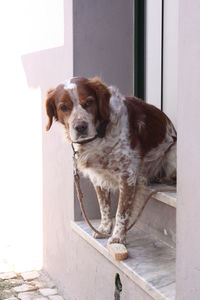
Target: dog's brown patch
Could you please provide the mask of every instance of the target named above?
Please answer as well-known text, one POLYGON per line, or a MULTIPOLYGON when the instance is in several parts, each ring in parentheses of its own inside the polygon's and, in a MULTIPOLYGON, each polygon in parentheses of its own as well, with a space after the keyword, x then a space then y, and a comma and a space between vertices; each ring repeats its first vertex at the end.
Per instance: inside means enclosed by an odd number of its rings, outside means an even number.
POLYGON ((165 114, 161 111, 155 107, 135 97, 126 97, 125 103, 127 107, 128 114, 128 118, 130 129, 130 138, 131 146, 133 149, 137 146, 139 146, 142 158, 147 152, 155 148, 162 142, 165 137, 166 133, 166 126, 167 118, 165 114))
POLYGON ((46 127, 47 130, 49 130, 52 124, 53 120, 53 117, 56 121, 60 121, 63 125, 65 123, 64 120, 67 117, 69 117, 71 112, 73 108, 73 104, 69 94, 64 88, 63 84, 60 84, 60 85, 55 88, 57 89, 50 90, 47 92, 46 103, 46 109, 48 117, 48 123, 46 127), (66 106, 67 110, 66 111, 62 111, 62 106, 66 106))

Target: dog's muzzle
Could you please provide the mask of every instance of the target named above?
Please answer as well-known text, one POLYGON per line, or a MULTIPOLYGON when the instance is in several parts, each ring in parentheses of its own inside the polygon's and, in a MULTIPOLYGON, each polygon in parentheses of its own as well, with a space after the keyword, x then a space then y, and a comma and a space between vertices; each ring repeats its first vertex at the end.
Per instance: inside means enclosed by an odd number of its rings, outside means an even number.
POLYGON ((82 121, 80 122, 79 122, 76 124, 74 129, 76 130, 77 137, 83 136, 86 137, 88 132, 88 124, 86 122, 82 121))

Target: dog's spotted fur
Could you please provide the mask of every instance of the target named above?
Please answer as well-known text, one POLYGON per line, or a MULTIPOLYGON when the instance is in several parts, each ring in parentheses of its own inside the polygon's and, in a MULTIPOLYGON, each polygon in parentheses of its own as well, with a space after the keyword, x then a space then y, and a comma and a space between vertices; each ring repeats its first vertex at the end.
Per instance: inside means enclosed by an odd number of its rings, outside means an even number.
MULTIPOLYGON (((95 140, 81 145, 77 144, 78 156, 78 167, 84 175, 89 177, 95 188, 99 202, 102 220, 99 229, 103 233, 111 233, 112 227, 112 222, 110 214, 110 202, 109 191, 115 189, 119 189, 119 200, 114 230, 109 242, 125 243, 126 230, 132 219, 136 213, 138 206, 144 201, 145 185, 153 178, 160 176, 164 177, 167 181, 175 178, 176 174, 176 132, 173 125, 166 115, 156 108, 134 97, 125 97, 114 87, 108 87, 98 78, 87 79, 79 77, 75 77, 47 93, 47 99, 46 106, 49 119, 47 126, 47 130, 49 130, 54 119, 60 121, 65 127, 68 140, 79 143, 78 142, 85 138, 91 138, 95 136, 97 132, 101 132, 95 140), (86 129, 83 133, 77 132, 77 124, 87 124, 86 129)), ((100 237, 95 233, 96 238, 100 237)))

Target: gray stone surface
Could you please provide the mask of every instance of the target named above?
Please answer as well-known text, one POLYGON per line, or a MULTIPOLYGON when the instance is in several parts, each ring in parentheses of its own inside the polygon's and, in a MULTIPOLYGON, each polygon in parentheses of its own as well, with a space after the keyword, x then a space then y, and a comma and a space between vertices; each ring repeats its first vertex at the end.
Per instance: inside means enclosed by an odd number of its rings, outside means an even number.
POLYGON ((44 289, 39 289, 40 293, 44 296, 49 296, 57 294, 57 289, 53 288, 55 289, 47 288, 42 288, 44 289))
POLYGON ((16 292, 22 292, 33 291, 37 289, 35 286, 28 284, 22 284, 22 285, 15 287, 12 289, 16 292))
MULTIPOLYGON (((115 261, 109 253, 107 249, 107 240, 105 239, 95 240, 92 236, 92 231, 84 221, 72 222, 72 228, 90 244, 110 261, 114 264, 131 279, 133 283, 135 283, 148 293, 153 299, 160 300, 175 300, 175 248, 171 247, 135 226, 128 232, 126 245, 128 252, 128 259, 121 262, 115 261)), ((97 220, 93 220, 93 225, 98 228, 99 221, 97 220)))
POLYGON ((64 298, 59 295, 54 283, 52 281, 45 273, 37 271, 28 272, 19 274, 11 272, 9 273, 1 273, 0 282, 0 300, 57 300, 64 300, 64 298))
POLYGON ((35 299, 36 296, 37 298, 38 294, 39 293, 35 292, 31 291, 33 292, 26 292, 20 293, 18 294, 18 298, 22 300, 30 300, 35 299))
POLYGON ((27 272, 21 273, 22 278, 25 280, 32 280, 37 278, 41 275, 36 271, 30 271, 32 272, 27 272))
POLYGON ((33 285, 39 289, 42 288, 49 287, 44 281, 36 279, 37 280, 33 280, 29 282, 32 286, 33 285))
POLYGON ((5 273, 0 273, 0 279, 4 280, 7 279, 12 279, 17 277, 17 274, 14 272, 7 272, 5 273))
POLYGON ((47 297, 51 300, 64 300, 64 298, 59 295, 54 295, 47 297))

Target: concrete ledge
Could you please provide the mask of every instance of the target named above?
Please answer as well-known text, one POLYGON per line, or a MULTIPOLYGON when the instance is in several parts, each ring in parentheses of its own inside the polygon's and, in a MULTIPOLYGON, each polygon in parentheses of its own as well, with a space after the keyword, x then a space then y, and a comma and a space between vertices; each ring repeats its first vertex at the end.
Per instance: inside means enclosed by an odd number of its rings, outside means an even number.
MULTIPOLYGON (((93 238, 91 229, 88 226, 84 221, 75 222, 71 221, 71 226, 73 230, 93 247, 102 255, 111 262, 132 280, 136 284, 154 299, 157 300, 162 300, 166 299, 175 300, 175 249, 156 239, 155 237, 151 236, 135 226, 128 234, 127 241, 127 247, 129 255, 128 259, 122 262, 115 261, 109 253, 106 246, 108 240, 106 239, 97 240, 93 238)), ((97 229, 100 220, 94 220, 93 223, 97 229)))
MULTIPOLYGON (((159 201, 175 208, 176 208, 176 202, 177 194, 174 192, 159 192, 152 197, 153 198, 159 201)), ((156 189, 163 189, 170 188, 172 187, 164 184, 153 184, 149 189, 150 191, 154 191, 156 189)))

